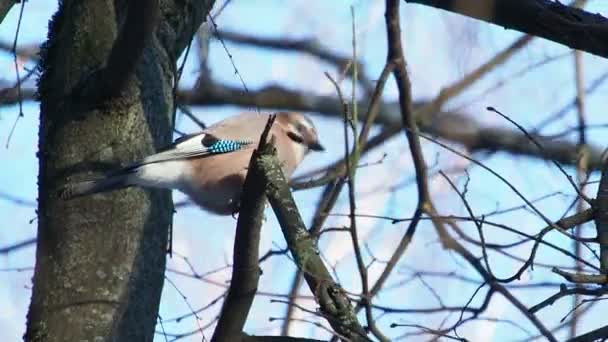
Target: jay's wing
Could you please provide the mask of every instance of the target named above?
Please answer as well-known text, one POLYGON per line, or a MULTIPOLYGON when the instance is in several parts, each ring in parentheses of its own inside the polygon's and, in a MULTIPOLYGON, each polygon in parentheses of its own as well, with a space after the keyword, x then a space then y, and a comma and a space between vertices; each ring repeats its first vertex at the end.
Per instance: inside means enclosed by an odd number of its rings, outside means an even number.
POLYGON ((234 152, 243 148, 253 143, 252 141, 246 140, 223 139, 219 138, 208 132, 203 132, 183 136, 178 139, 172 144, 162 149, 158 153, 145 158, 140 164, 147 164, 175 160, 179 160, 203 157, 211 155, 234 152))

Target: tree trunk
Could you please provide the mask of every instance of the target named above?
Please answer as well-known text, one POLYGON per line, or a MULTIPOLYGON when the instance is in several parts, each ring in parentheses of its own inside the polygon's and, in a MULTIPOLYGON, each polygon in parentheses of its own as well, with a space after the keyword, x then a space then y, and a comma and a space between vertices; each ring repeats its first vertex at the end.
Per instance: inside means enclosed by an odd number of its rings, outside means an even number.
POLYGON ((152 341, 163 283, 168 230, 172 216, 172 202, 168 191, 146 191, 134 188, 67 201, 57 198, 57 190, 68 181, 82 180, 147 155, 171 140, 174 108, 172 86, 176 71, 175 62, 212 6, 213 1, 184 0, 180 1, 160 0, 160 19, 124 87, 117 97, 94 104, 73 95, 73 88, 105 64, 121 26, 125 24, 127 1, 102 0, 88 1, 63 0, 50 25, 49 38, 42 52, 42 73, 39 83, 41 110, 39 141, 39 178, 38 239, 33 291, 25 337, 26 341, 152 341))

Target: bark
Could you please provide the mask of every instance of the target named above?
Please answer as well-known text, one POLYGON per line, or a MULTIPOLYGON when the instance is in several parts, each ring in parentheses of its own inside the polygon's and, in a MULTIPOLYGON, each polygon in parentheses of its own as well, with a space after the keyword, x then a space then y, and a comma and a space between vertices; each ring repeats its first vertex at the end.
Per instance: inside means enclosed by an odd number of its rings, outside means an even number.
POLYGON ((39 139, 39 176, 38 239, 33 291, 28 316, 25 341, 152 341, 163 282, 168 229, 171 222, 172 206, 169 191, 147 191, 133 188, 65 202, 57 198, 57 189, 68 181, 80 180, 141 157, 170 142, 173 119, 173 80, 175 76, 175 61, 209 11, 213 1, 160 1, 160 20, 141 51, 122 51, 125 55, 141 53, 135 59, 124 86, 116 96, 93 103, 85 97, 74 95, 77 85, 83 84, 93 90, 96 84, 89 84, 91 72, 104 68, 123 27, 130 27, 125 23, 127 2, 104 0, 83 2, 64 0, 51 22, 48 40, 43 49, 39 85, 41 116, 39 139))

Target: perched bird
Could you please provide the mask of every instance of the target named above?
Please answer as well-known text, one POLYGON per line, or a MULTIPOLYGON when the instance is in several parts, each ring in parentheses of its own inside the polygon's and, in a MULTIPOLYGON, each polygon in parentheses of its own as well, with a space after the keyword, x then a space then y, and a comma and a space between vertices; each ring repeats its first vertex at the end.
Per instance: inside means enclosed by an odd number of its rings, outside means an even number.
MULTIPOLYGON (((229 215, 238 211, 240 197, 252 152, 257 146, 261 135, 270 115, 246 112, 226 119, 209 126, 201 132, 184 136, 157 153, 109 174, 104 178, 69 184, 60 190, 59 197, 66 200, 76 197, 119 189, 135 185, 145 187, 177 189, 189 196, 194 202, 207 211, 222 215, 229 215)), ((292 112, 279 112, 268 136, 274 136, 278 157, 282 164, 284 173, 289 177, 304 158, 310 150, 321 151, 325 150, 319 141, 316 130, 311 120, 303 114, 292 112)))

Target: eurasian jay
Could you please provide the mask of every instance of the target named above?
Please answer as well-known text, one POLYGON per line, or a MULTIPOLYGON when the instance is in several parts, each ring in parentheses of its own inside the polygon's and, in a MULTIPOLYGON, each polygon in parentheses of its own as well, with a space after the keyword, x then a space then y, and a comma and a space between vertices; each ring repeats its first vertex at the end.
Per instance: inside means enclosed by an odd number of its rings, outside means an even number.
MULTIPOLYGON (((253 149, 257 147, 262 132, 270 115, 245 112, 218 122, 198 133, 183 136, 157 153, 109 174, 104 178, 76 183, 66 185, 59 193, 60 198, 67 200, 76 197, 119 189, 135 185, 144 187, 176 189, 186 194, 203 209, 221 215, 233 214, 238 211, 240 197, 253 149)), ((303 114, 292 112, 279 112, 268 136, 274 136, 278 157, 282 164, 284 173, 289 177, 311 149, 318 152, 325 150, 319 141, 316 130, 311 120, 303 114)))

